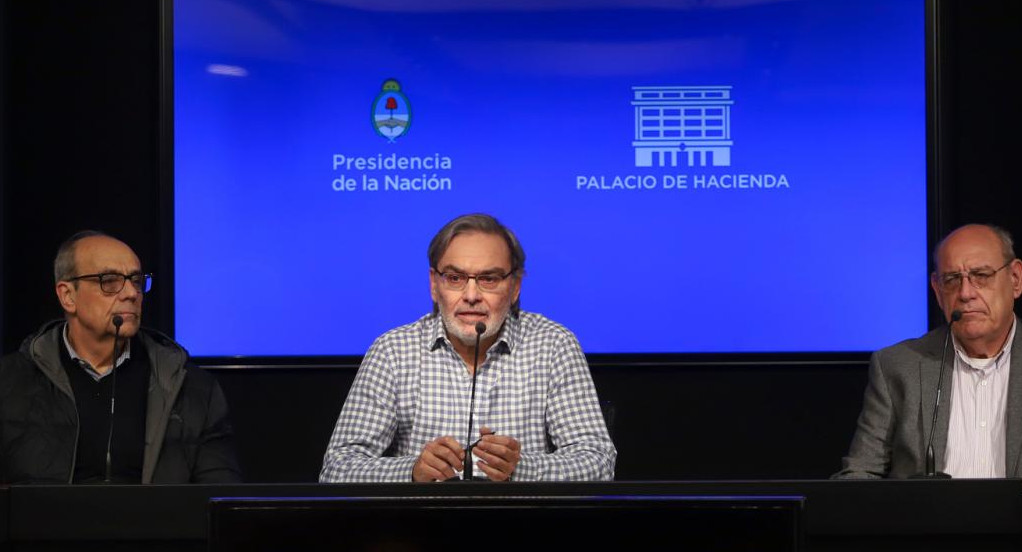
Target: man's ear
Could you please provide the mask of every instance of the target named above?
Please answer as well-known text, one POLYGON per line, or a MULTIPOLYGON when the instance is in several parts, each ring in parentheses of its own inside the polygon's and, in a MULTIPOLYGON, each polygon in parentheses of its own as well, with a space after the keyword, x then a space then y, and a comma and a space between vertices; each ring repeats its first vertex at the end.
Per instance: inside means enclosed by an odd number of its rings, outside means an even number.
POLYGON ((1014 299, 1019 298, 1022 293, 1022 261, 1015 259, 1011 261, 1008 271, 1010 275, 1014 299))
POLYGON ((434 304, 438 303, 438 294, 437 287, 439 283, 437 278, 439 278, 434 270, 430 269, 429 273, 430 287, 430 292, 431 298, 434 304))
POLYGON ((523 276, 525 271, 519 270, 516 275, 512 276, 513 280, 513 287, 511 295, 511 304, 514 304, 519 301, 523 276))
POLYGON ((76 290, 70 282, 63 281, 57 283, 55 289, 59 302, 63 310, 67 313, 76 313, 76 290))
POLYGON ((935 298, 941 310, 944 311, 943 297, 940 290, 939 286, 938 277, 936 273, 932 273, 930 280, 931 288, 935 296, 935 298))

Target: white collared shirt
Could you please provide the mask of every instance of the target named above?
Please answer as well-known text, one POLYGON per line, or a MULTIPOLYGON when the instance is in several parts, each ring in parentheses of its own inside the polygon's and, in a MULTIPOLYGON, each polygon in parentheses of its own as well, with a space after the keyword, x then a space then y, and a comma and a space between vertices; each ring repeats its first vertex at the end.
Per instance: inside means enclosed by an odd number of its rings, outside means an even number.
MULTIPOLYGON (((68 339, 68 325, 65 324, 62 332, 64 344, 71 358, 87 372, 95 381, 99 381, 113 372, 113 369, 105 373, 100 373, 87 361, 78 355, 68 339)), ((123 350, 114 364, 114 369, 122 364, 130 358, 130 340, 125 340, 123 350)))
POLYGON ((1011 357, 1011 346, 1014 340, 1016 326, 1013 320, 1012 328, 1000 353, 992 358, 976 359, 967 356, 955 339, 955 355, 948 435, 944 471, 956 478, 1005 478, 1006 434, 1006 409, 1011 357))

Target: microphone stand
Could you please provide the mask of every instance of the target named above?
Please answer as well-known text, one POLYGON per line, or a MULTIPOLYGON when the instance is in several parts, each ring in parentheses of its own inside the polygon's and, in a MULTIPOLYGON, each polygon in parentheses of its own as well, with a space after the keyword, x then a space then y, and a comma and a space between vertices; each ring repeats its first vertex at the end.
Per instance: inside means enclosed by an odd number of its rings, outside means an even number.
POLYGON ((110 417, 106 457, 105 474, 104 483, 111 483, 112 477, 112 452, 111 452, 114 421, 116 386, 116 368, 119 332, 123 322, 123 318, 119 315, 113 315, 112 322, 115 328, 115 338, 114 342, 111 369, 111 388, 110 411, 110 417))
MULTIPOLYGON (((466 443, 473 443, 472 442, 472 427, 474 408, 474 400, 478 367, 478 361, 481 336, 486 330, 486 325, 482 322, 477 322, 475 326, 476 335, 473 364, 470 401, 466 443)), ((456 476, 446 480, 447 482, 458 481, 471 481, 473 477, 472 451, 474 445, 468 444, 465 453, 464 468, 460 479, 456 476)))
POLYGON ((463 476, 464 480, 472 481, 474 466, 472 460, 472 450, 475 446, 472 444, 472 425, 474 410, 474 400, 478 368, 478 361, 481 336, 487 328, 483 322, 477 322, 475 326, 476 334, 476 340, 474 352, 473 371, 471 389, 469 417, 466 442, 468 445, 465 451, 465 458, 463 476))
POLYGON ((914 476, 912 478, 929 479, 951 479, 950 475, 944 472, 937 472, 935 466, 935 455, 933 445, 934 435, 936 427, 944 376, 947 352, 951 337, 951 330, 953 323, 959 320, 962 316, 961 311, 953 310, 947 326, 945 339, 943 347, 934 405, 929 437, 926 450, 925 465, 925 473, 914 476))

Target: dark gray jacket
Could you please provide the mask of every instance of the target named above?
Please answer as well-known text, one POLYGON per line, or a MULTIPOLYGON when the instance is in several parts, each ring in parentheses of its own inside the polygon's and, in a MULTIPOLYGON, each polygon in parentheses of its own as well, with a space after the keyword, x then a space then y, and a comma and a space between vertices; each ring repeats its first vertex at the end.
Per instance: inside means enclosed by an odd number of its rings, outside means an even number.
MULTIPOLYGON (((138 334, 148 355, 151 372, 148 394, 142 474, 142 483, 233 483, 241 480, 225 397, 213 377, 192 364, 186 351, 165 335, 143 328, 138 334)), ((61 362, 62 332, 65 321, 53 321, 43 326, 37 334, 26 339, 19 351, 0 360, 0 483, 72 483, 79 427, 77 411, 71 385, 61 362)))

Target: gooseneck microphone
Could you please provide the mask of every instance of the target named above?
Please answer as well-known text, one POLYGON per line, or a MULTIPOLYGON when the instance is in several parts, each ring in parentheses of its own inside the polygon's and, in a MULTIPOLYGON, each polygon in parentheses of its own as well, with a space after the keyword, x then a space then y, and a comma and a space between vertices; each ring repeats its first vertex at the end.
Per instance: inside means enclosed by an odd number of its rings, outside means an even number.
POLYGON ((482 334, 486 332, 486 325, 482 322, 477 322, 475 326, 476 335, 471 388, 470 405, 468 421, 465 456, 463 475, 464 480, 473 480, 472 444, 472 428, 474 408, 474 399, 478 366, 479 349, 482 334))
POLYGON ((927 478, 944 479, 952 477, 948 474, 943 472, 937 472, 935 468, 935 455, 933 447, 933 443, 939 409, 941 395, 947 354, 951 336, 951 328, 954 323, 961 319, 962 315, 961 311, 955 310, 951 312, 950 320, 947 325, 940 366, 939 377, 937 384, 935 401, 933 409, 933 415, 927 447, 926 451, 925 466, 925 473, 920 477, 927 478))
POLYGON ((104 483, 110 483, 112 475, 112 457, 111 450, 115 408, 116 382, 116 365, 118 354, 118 347, 119 333, 120 329, 123 324, 123 316, 115 314, 111 319, 115 329, 115 336, 113 350, 111 369, 112 373, 111 380, 110 417, 109 425, 108 440, 106 452, 106 459, 104 483))

